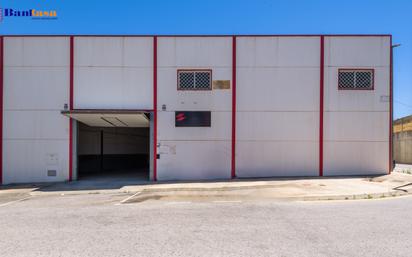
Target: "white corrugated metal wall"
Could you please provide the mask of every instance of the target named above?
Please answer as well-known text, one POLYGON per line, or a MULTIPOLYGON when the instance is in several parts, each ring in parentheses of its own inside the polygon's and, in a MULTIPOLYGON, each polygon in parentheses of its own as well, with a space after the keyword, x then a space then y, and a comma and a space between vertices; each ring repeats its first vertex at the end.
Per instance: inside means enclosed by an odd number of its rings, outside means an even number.
POLYGON ((177 91, 177 69, 212 69, 212 80, 231 80, 232 68, 232 41, 230 37, 196 37, 182 38, 167 37, 158 39, 158 138, 160 158, 158 162, 158 176, 159 180, 172 179, 199 179, 230 178, 231 160, 231 114, 232 110, 231 97, 231 90, 191 91, 177 91), (183 128, 175 127, 175 111, 183 111, 186 110, 196 110, 211 111, 211 127, 201 128, 183 128), (166 105, 166 111, 162 111, 162 105, 166 105))
POLYGON ((390 54, 390 37, 325 37, 325 86, 324 101, 325 105, 324 114, 324 175, 359 175, 388 173, 389 163, 389 126, 390 54), (338 68, 374 68, 374 90, 338 90, 338 68))
POLYGON ((319 151, 319 96, 320 42, 319 37, 247 37, 238 39, 237 52, 237 117, 236 168, 238 177, 281 176, 314 176, 318 175, 319 151))
POLYGON ((149 37, 75 37, 74 48, 74 109, 153 109, 153 39, 149 37))
POLYGON ((69 120, 59 113, 68 102, 69 92, 69 38, 61 37, 4 37, 4 85, 3 92, 4 96, 3 115, 3 183, 36 182, 60 181, 68 179, 69 132, 69 120), (56 177, 47 176, 47 170, 56 170, 56 177))

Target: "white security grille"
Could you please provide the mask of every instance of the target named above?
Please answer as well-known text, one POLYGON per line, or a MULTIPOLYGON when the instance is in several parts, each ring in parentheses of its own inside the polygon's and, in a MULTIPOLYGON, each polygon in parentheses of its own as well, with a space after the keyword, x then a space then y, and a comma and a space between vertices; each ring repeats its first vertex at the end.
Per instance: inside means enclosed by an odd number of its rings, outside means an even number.
POLYGON ((211 71, 185 71, 181 70, 183 71, 178 71, 178 89, 181 90, 210 90, 211 88, 211 71))
POLYGON ((373 89, 373 70, 339 70, 338 73, 338 83, 339 89, 373 89))
POLYGON ((195 85, 197 89, 210 89, 211 87, 211 83, 210 74, 211 76, 210 72, 196 72, 195 75, 195 85))
POLYGON ((357 71, 355 74, 355 84, 357 88, 361 88, 368 89, 372 88, 372 72, 370 71, 357 71))
POLYGON ((179 72, 179 89, 185 90, 186 89, 194 89, 194 81, 195 75, 194 77, 194 72, 179 72))

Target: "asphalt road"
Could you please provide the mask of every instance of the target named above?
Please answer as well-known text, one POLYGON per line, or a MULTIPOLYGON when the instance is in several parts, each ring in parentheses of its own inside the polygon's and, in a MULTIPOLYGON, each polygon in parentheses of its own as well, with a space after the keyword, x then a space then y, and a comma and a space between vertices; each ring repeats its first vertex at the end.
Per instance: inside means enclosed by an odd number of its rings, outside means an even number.
POLYGON ((127 195, 96 195, 59 195, 43 197, 34 197, 0 206, 0 257, 15 256, 94 256, 98 257, 113 256, 265 256, 392 256, 412 256, 412 197, 376 200, 307 202, 212 202, 204 201, 195 203, 154 201, 131 204, 119 204, 127 195))

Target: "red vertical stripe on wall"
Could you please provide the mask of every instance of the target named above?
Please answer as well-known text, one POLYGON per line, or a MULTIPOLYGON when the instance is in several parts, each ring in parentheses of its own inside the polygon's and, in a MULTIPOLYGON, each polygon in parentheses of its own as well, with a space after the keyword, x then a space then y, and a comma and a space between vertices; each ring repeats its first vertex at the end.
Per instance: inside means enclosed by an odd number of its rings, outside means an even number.
POLYGON ((156 35, 153 39, 153 180, 157 182, 157 38, 156 35))
POLYGON ((234 178, 236 177, 236 38, 237 37, 233 36, 232 41, 232 137, 231 141, 232 145, 231 146, 232 150, 231 161, 231 177, 234 178))
POLYGON ((321 36, 320 39, 320 97, 319 124, 319 176, 323 176, 323 128, 324 100, 324 36, 321 36))
POLYGON ((73 93, 74 95, 74 89, 73 85, 74 81, 74 38, 72 35, 70 38, 70 107, 69 105, 70 110, 73 110, 74 106, 74 98, 73 93))
POLYGON ((3 83, 4 79, 3 75, 4 65, 4 51, 3 53, 4 46, 3 48, 4 42, 4 38, 0 36, 0 186, 3 182, 3 83))
POLYGON ((390 100, 389 107, 389 127, 389 168, 388 172, 389 174, 392 172, 393 166, 393 57, 392 38, 392 34, 390 37, 390 71, 389 92, 389 102, 390 100))
MULTIPOLYGON (((73 86, 74 80, 74 37, 70 35, 70 62, 69 93, 69 110, 73 110, 73 103, 74 101, 73 90, 74 84, 73 86)), ((73 129, 72 127, 73 123, 72 118, 70 118, 69 123, 69 181, 72 181, 73 175, 73 129)))

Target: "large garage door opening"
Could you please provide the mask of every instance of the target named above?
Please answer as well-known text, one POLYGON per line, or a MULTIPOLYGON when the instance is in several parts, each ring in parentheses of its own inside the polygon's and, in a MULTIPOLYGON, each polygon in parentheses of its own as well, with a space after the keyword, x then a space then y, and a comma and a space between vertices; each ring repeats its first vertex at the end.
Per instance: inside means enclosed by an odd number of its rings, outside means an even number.
POLYGON ((108 127, 91 127, 79 122, 78 131, 78 173, 79 179, 89 176, 103 175, 104 176, 138 176, 143 179, 149 179, 149 128, 108 127))
POLYGON ((146 181, 150 179, 150 174, 151 156, 150 152, 152 140, 150 128, 150 114, 136 111, 112 111, 86 110, 75 110, 62 113, 76 120, 74 149, 76 160, 76 176, 78 180, 89 179, 120 180, 142 180, 146 181))

